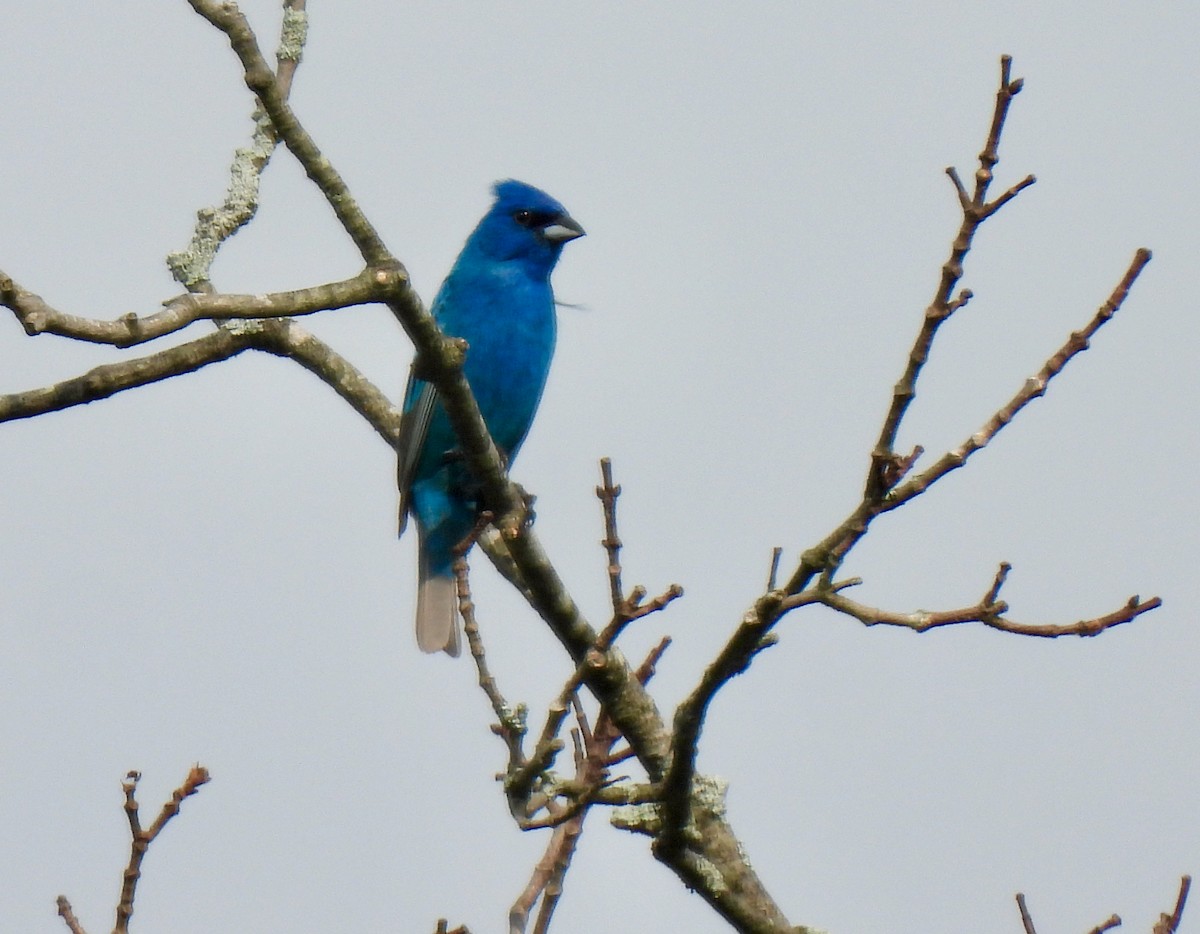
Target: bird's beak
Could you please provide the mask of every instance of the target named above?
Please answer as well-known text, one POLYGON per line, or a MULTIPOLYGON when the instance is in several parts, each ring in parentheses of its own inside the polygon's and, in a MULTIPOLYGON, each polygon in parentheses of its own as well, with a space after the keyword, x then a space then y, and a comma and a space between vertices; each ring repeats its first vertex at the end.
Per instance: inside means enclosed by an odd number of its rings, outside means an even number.
POLYGON ((542 233, 545 238, 553 243, 563 243, 585 235, 585 232, 581 225, 568 215, 564 214, 556 218, 554 222, 542 229, 542 233))

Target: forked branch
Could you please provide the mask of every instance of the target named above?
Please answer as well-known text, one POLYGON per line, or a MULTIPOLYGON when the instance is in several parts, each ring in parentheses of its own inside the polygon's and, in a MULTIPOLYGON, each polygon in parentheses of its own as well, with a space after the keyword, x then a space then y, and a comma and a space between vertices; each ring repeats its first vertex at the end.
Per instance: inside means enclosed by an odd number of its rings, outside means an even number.
MULTIPOLYGON (((196 793, 210 778, 208 770, 197 764, 189 772, 183 783, 174 791, 148 829, 142 827, 136 791, 142 773, 130 770, 121 786, 125 796, 124 808, 130 829, 131 843, 129 860, 123 874, 123 879, 113 934, 127 934, 134 909, 135 896, 145 855, 150 845, 179 812, 182 802, 196 793)), ((58 913, 72 934, 85 934, 85 930, 75 915, 68 899, 60 895, 57 899, 58 913)))

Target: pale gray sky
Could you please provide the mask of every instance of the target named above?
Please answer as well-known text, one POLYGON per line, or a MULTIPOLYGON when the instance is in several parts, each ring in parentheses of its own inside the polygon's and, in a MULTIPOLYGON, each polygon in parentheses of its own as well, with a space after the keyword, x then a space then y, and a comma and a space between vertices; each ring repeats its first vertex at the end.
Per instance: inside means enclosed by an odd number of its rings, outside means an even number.
MULTIPOLYGON (((667 631, 676 638, 653 685, 664 711, 675 707, 763 583, 773 544, 792 562, 856 503, 869 449, 958 220, 945 165, 973 173, 1005 51, 1027 84, 1013 107, 998 172, 1003 186, 1033 171, 1040 181, 982 230, 964 282, 978 297, 942 334, 902 440, 937 453, 972 433, 1109 293, 1139 245, 1156 255, 1122 313, 995 445, 925 498, 882 520, 845 569, 866 579, 861 598, 897 610, 946 608, 978 600, 1002 559, 1015 565, 1005 594, 1019 620, 1062 623, 1111 611, 1134 593, 1164 597, 1162 610, 1094 640, 1028 641, 969 627, 924 635, 870 629, 820 611, 789 617, 778 644, 717 699, 702 743, 700 769, 729 779, 730 821, 791 919, 842 934, 1000 934, 1021 930, 1012 895, 1025 890, 1040 931, 1085 931, 1116 910, 1138 932, 1172 904, 1181 873, 1200 871, 1196 513, 1197 305, 1200 10, 1185 3, 635 4, 311 3, 311 41, 292 96, 296 109, 429 299, 487 201, 491 181, 512 175, 548 189, 588 229, 555 273, 561 311, 559 350, 541 413, 513 475, 538 495, 538 531, 588 615, 601 620, 606 604, 596 459, 612 455, 621 485, 627 580, 656 591, 677 580, 688 596, 628 633, 626 652, 636 657, 667 631)), ((91 931, 110 925, 128 845, 118 781, 130 767, 145 771, 141 800, 152 813, 198 759, 214 776, 148 855, 134 929, 148 932, 431 931, 438 916, 497 932, 545 841, 514 830, 493 777, 504 759, 470 663, 420 655, 412 637, 413 543, 396 541, 392 453, 326 386, 284 361, 249 356, 64 414, 0 426, 0 837, 0 930, 62 932, 53 898, 66 892, 91 931)), ((104 5, 49 0, 8 10, 0 69, 0 268, 66 311, 100 317, 149 312, 176 291, 161 258, 186 243, 195 209, 218 200, 252 103, 226 41, 179 0, 104 5)), ((564 932, 726 930, 710 910, 599 811, 590 818, 554 928, 564 932)), ((356 272, 354 251, 286 152, 268 170, 259 217, 222 252, 213 279, 227 291, 282 290, 356 272)), ((542 709, 566 673, 561 649, 479 561, 474 582, 494 668, 508 696, 542 709)), ((331 312, 310 325, 398 399, 411 349, 384 309, 331 312)), ((24 332, 0 314, 0 393, 44 385, 121 354, 24 332)), ((277 3, 242 4, 273 47, 277 3)))

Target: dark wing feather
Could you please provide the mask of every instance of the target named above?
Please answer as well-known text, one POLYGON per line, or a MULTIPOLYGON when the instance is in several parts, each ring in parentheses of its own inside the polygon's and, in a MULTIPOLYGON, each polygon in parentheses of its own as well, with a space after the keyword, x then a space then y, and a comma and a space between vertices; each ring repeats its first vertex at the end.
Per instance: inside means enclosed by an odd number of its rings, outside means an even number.
POLYGON ((418 382, 410 371, 405 399, 416 397, 403 415, 397 440, 399 505, 399 535, 404 533, 411 504, 411 484, 425 441, 437 398, 437 391, 433 385, 421 381, 420 389, 415 388, 418 382))

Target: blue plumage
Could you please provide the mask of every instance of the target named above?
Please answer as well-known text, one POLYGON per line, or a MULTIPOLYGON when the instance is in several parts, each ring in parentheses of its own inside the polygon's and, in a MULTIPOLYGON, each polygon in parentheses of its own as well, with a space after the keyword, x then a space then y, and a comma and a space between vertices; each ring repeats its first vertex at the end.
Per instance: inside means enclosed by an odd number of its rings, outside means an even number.
MULTIPOLYGON (((547 376, 555 342, 556 320, 550 276, 565 243, 585 233, 558 202, 537 188, 510 179, 494 186, 495 202, 471 234, 433 303, 431 312, 446 335, 463 338, 469 344, 463 370, 498 450, 511 463, 531 425, 547 376)), ((404 416, 398 444, 401 529, 410 510, 416 520, 419 540, 419 574, 416 625, 418 643, 423 651, 460 654, 456 596, 451 567, 454 547, 471 532, 477 512, 477 494, 450 424, 433 386, 410 375, 403 407, 404 416)))

